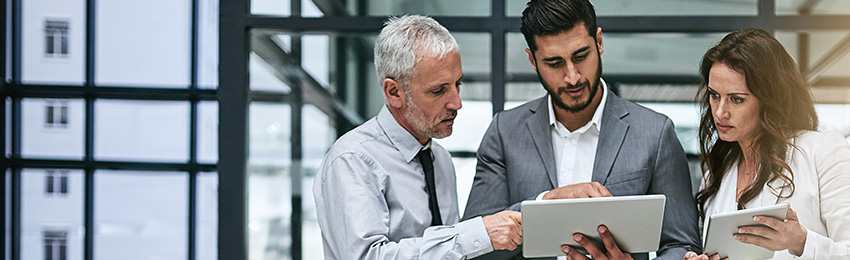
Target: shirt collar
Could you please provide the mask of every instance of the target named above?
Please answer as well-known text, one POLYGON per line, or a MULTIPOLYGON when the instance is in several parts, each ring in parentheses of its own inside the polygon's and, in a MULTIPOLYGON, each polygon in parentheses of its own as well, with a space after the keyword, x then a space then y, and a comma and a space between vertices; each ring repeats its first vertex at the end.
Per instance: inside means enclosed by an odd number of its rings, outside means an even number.
MULTIPOLYGON (((607 101, 607 84, 600 76, 600 88, 601 89, 597 90, 602 92, 602 97, 601 101, 599 105, 596 109, 588 125, 595 126, 598 131, 601 131, 601 121, 603 113, 604 108, 607 101)), ((554 109, 552 99, 553 98, 550 94, 548 99, 547 99, 549 111, 549 125, 558 128, 556 124, 557 122, 556 118, 554 114, 554 109)))
POLYGON ((396 121, 392 114, 386 106, 383 106, 377 117, 377 121, 382 130, 389 140, 389 141, 402 155, 407 162, 411 162, 420 151, 431 147, 431 139, 423 146, 416 138, 396 121))

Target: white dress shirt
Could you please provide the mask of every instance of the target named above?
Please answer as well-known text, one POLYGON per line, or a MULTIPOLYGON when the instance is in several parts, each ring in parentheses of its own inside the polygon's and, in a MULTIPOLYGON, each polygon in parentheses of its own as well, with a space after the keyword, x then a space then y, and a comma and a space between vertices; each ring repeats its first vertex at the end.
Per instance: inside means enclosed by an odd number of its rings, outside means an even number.
MULTIPOLYGON (((590 182, 592 178, 592 173, 599 137, 602 117, 605 104, 607 100, 607 85, 600 77, 600 87, 597 91, 602 93, 602 98, 600 103, 589 122, 575 131, 571 132, 556 119, 551 94, 548 99, 550 133, 556 162, 555 166, 557 173, 557 177, 558 187, 584 182, 590 182)), ((548 190, 538 195, 537 200, 541 200, 548 190)))
POLYGON ((378 115, 338 139, 331 148, 318 169, 313 189, 317 210, 318 221, 322 235, 325 259, 466 259, 493 251, 492 245, 481 217, 459 222, 456 177, 450 154, 435 141, 429 142, 433 158, 436 191, 442 219, 445 225, 431 227, 431 215, 423 170, 416 156, 424 147, 396 121, 385 106, 378 115))

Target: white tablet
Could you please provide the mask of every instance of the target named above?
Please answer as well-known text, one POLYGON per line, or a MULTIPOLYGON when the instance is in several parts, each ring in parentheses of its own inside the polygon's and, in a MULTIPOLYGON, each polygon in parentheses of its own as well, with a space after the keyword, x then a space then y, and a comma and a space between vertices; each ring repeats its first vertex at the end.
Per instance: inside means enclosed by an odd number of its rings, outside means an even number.
POLYGON ((621 250, 632 253, 649 252, 656 251, 659 246, 665 201, 666 197, 662 195, 643 195, 633 196, 529 201, 525 201, 521 204, 523 239, 523 257, 543 257, 562 256, 561 245, 566 244, 583 251, 582 247, 573 240, 573 234, 581 233, 590 238, 598 247, 602 248, 602 242, 597 231, 598 226, 603 224, 607 226, 621 250))
POLYGON ((779 219, 784 219, 789 205, 784 203, 775 205, 715 214, 709 218, 703 251, 709 255, 719 254, 721 258, 726 257, 730 259, 764 259, 773 257, 774 252, 758 246, 742 243, 733 238, 733 234, 737 232, 739 226, 756 225, 752 220, 754 216, 770 216, 779 219))

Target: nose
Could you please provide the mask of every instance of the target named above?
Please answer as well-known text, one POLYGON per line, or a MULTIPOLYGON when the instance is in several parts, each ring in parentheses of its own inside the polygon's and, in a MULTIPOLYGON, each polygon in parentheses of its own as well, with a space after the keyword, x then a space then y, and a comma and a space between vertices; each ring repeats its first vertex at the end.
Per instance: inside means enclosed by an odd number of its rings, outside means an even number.
POLYGON ((579 81, 581 77, 581 75, 574 63, 568 61, 566 67, 565 65, 564 74, 564 81, 569 84, 572 85, 576 85, 579 81))
POLYGON ((448 101, 446 105, 446 108, 452 110, 458 110, 462 107, 462 103, 461 99, 459 95, 459 90, 460 92, 459 86, 455 86, 451 92, 448 96, 448 101))
POLYGON ((714 111, 714 115, 715 119, 724 119, 728 118, 729 114, 728 110, 724 107, 726 106, 725 101, 719 101, 714 104, 713 103, 714 111))

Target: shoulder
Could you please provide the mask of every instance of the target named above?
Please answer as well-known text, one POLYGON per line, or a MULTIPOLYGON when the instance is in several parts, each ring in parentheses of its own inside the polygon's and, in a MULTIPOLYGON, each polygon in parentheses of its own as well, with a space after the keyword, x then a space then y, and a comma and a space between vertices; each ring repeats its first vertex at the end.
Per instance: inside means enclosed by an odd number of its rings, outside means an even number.
POLYGON ((537 113, 548 113, 546 106, 548 95, 543 95, 545 96, 523 103, 522 105, 509 109, 496 113, 496 117, 508 119, 508 118, 515 119, 521 119, 537 113))
POLYGON ((388 141, 382 141, 387 139, 374 117, 361 125, 351 130, 336 140, 327 153, 325 157, 325 163, 331 164, 336 160, 343 158, 347 159, 368 160, 372 157, 370 150, 382 146, 387 146, 388 141))
POLYGON ((837 132, 833 131, 813 131, 805 130, 797 133, 792 137, 792 143, 800 149, 812 149, 828 151, 832 148, 833 149, 850 146, 844 136, 837 132))
POLYGON ((631 123, 655 124, 659 124, 669 120, 667 116, 644 106, 621 98, 615 95, 610 95, 608 100, 609 104, 606 104, 606 108, 610 108, 611 112, 624 114, 623 120, 627 120, 631 123))

